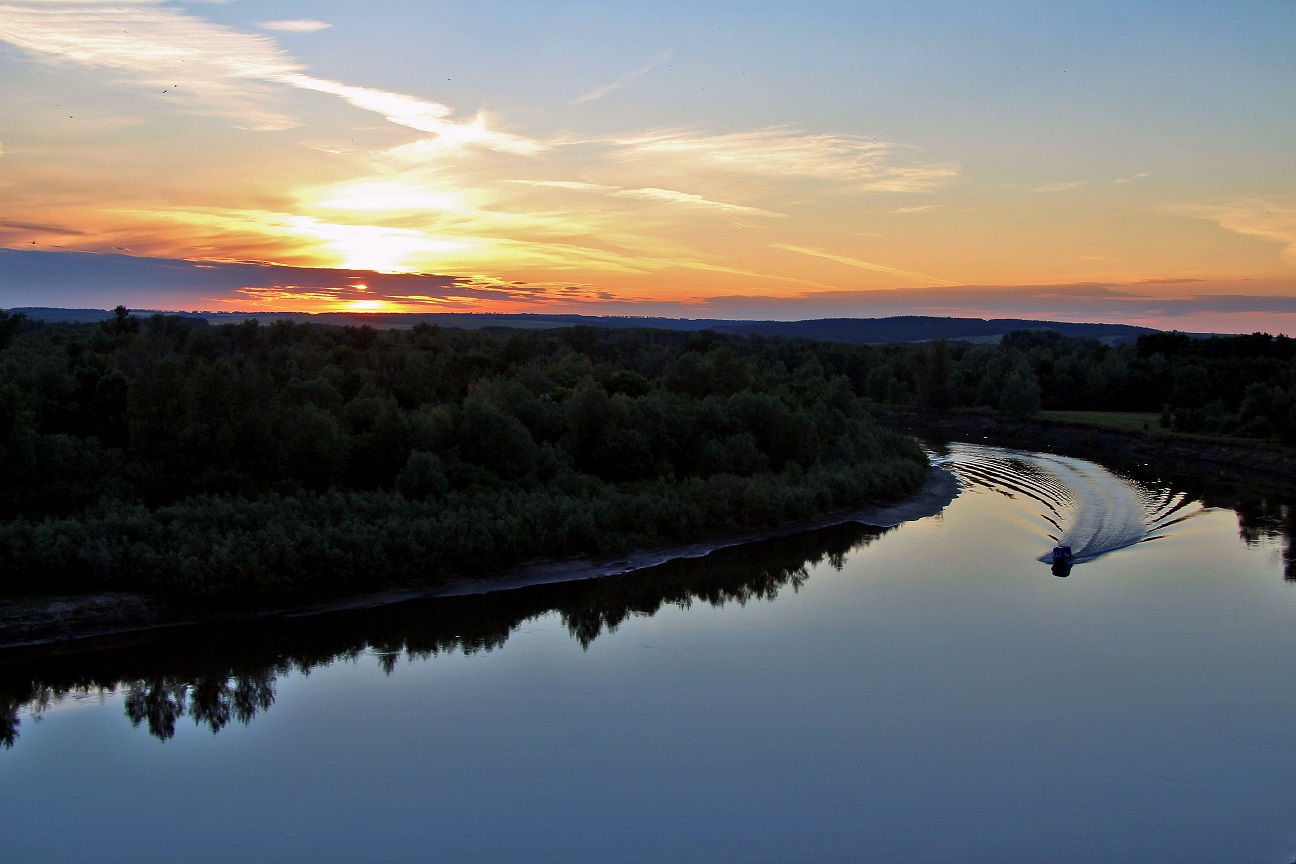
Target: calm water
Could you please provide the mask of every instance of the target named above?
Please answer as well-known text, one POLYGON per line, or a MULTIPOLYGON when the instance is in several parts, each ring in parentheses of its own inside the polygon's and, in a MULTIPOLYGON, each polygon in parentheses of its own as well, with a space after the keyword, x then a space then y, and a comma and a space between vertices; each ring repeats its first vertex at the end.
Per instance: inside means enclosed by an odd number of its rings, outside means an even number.
POLYGON ((887 531, 841 528, 623 578, 325 618, 187 631, 65 658, 0 663, 0 722, 10 706, 9 749, 0 749, 0 861, 541 861, 1290 862, 1296 853, 1296 584, 1288 581, 1291 511, 1278 500, 1252 497, 1238 510, 1171 484, 1133 481, 1081 460, 958 445, 938 455, 965 480, 966 490, 942 515, 887 531), (1038 559, 1061 537, 1083 562, 1059 579, 1038 559))

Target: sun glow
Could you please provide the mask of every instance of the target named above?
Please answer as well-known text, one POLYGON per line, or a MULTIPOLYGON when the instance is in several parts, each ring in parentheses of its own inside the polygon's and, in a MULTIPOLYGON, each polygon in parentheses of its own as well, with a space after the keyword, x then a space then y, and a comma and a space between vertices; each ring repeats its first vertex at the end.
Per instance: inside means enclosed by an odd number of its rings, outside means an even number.
POLYGON ((407 185, 398 181, 354 183, 333 187, 323 192, 324 196, 312 201, 312 207, 328 210, 357 211, 369 213, 406 213, 424 211, 455 211, 463 209, 463 202, 460 195, 442 190, 435 190, 407 185))
POLYGON ((442 238, 416 229, 321 222, 312 219, 300 221, 300 232, 323 242, 322 257, 330 259, 327 263, 333 266, 390 273, 416 271, 435 266, 443 255, 472 250, 477 244, 470 240, 442 238))
MULTIPOLYGON (((1023 29, 1020 10, 955 11, 942 23, 916 18, 895 55, 922 59, 894 69, 888 52, 832 54, 867 37, 866 16, 804 15, 794 21, 801 35, 745 24, 724 44, 742 52, 743 75, 716 75, 710 51, 643 54, 630 43, 668 46, 677 36, 668 15, 599 15, 560 53, 529 43, 509 55, 529 72, 495 90, 469 71, 492 56, 465 38, 425 51, 425 29, 375 16, 362 4, 329 4, 327 21, 307 18, 292 4, 165 3, 160 0, 0 0, 0 79, 24 84, 1 89, 0 252, 27 252, 34 269, 0 264, 0 303, 127 305, 385 312, 427 309, 554 310, 744 318, 943 314, 1128 321, 1175 329, 1246 332, 1273 326, 1270 314, 1296 315, 1296 151, 1253 142, 1282 140, 1294 120, 1282 97, 1296 81, 1276 34, 1291 29, 1290 4, 1249 4, 1218 34, 1218 10, 1187 10, 1165 45, 1194 58, 1194 72, 1235 122, 1221 123, 1206 100, 1164 100, 1184 84, 1174 63, 1147 67, 1156 84, 1126 77, 1131 22, 1111 4, 1073 45, 1069 18, 1023 29), (957 59, 967 31, 993 19, 1012 39, 995 47, 1023 59, 1021 76, 957 59), (830 53, 783 76, 789 45, 821 44, 830 53), (1118 118, 1156 115, 1157 146, 1118 118), (340 65, 334 53, 343 34, 372 39, 340 65), (841 62, 875 85, 842 93, 841 62), (1092 153, 1057 144, 1093 135, 1105 143, 1092 153), (1077 88, 1059 111, 1057 82, 1077 88), (967 74, 966 88, 943 86, 947 77, 967 74), (932 122, 951 110, 967 123, 932 122), (1196 33, 1220 50, 1201 51, 1196 33)), ((510 34, 552 26, 545 4, 457 4, 485 35, 506 7, 510 34)), ((742 17, 726 4, 694 4, 700 21, 722 33, 742 17)))

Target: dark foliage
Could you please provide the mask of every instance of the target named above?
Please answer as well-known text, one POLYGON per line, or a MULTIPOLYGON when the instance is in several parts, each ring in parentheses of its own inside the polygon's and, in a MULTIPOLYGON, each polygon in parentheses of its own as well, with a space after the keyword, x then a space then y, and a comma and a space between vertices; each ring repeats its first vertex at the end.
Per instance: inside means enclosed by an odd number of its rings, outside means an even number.
POLYGON ((934 410, 980 407, 1024 417, 1038 409, 1161 412, 1163 424, 1181 432, 1202 432, 1296 443, 1296 339, 1265 334, 1198 338, 1180 333, 1143 334, 1134 345, 1111 346, 1091 339, 1071 338, 1050 330, 1016 330, 1005 335, 997 346, 935 344, 879 347, 858 361, 868 370, 860 390, 875 401, 934 410))
POLYGON ((370 655, 389 676, 401 660, 412 661, 446 653, 472 654, 501 648, 522 624, 556 611, 571 636, 585 648, 632 617, 651 616, 666 606, 745 604, 774 599, 786 588, 797 592, 809 577, 809 569, 822 562, 840 570, 849 554, 887 532, 852 524, 717 551, 704 560, 677 561, 632 574, 535 587, 505 593, 415 601, 328 617, 325 627, 318 618, 288 618, 199 627, 180 633, 161 631, 144 640, 80 653, 54 653, 0 666, 0 749, 16 743, 24 713, 39 718, 45 709, 71 693, 122 692, 126 717, 131 723, 164 740, 175 736, 177 723, 185 718, 216 733, 234 721, 245 724, 274 705, 279 677, 294 672, 305 674, 320 666, 370 655))
MULTIPOLYGON (((0 321, 12 331, 0 367, 0 594, 116 589, 154 590, 217 603, 265 602, 361 590, 458 573, 482 573, 532 558, 605 552, 769 525, 902 494, 919 484, 925 460, 916 443, 882 429, 860 408, 873 359, 866 348, 695 333, 577 327, 536 332, 443 330, 424 323, 405 331, 274 322, 207 326, 174 315, 136 318, 120 307, 110 319, 88 325, 0 321)), ((949 379, 952 367, 943 356, 933 370, 949 379)))

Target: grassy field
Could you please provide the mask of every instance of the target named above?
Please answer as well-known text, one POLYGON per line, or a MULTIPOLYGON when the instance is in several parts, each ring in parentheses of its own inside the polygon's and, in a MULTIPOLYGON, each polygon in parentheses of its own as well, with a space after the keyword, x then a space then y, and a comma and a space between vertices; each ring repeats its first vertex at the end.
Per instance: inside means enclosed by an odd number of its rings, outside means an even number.
POLYGON ((1271 439, 1241 438, 1222 434, 1206 432, 1189 433, 1172 431, 1160 425, 1160 414, 1152 412, 1052 411, 1040 411, 1035 416, 1041 419, 1088 425, 1093 427, 1156 436, 1165 436, 1183 440, 1215 443, 1246 447, 1251 449, 1281 452, 1292 452, 1291 448, 1285 447, 1278 441, 1271 439))
POLYGON ((1037 416, 1043 419, 1085 424, 1127 432, 1153 433, 1166 431, 1160 424, 1160 414, 1152 412, 1114 412, 1092 411, 1040 411, 1037 416))

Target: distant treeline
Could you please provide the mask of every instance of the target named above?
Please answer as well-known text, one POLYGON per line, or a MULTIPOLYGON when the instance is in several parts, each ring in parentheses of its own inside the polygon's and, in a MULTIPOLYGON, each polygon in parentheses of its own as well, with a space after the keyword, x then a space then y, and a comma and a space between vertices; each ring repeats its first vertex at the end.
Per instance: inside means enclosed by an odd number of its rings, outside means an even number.
POLYGON ((1091 339, 1069 338, 1049 330, 1018 330, 1005 335, 998 346, 970 346, 942 342, 873 348, 862 392, 873 401, 936 411, 958 408, 984 408, 1012 415, 1027 415, 1041 409, 1150 412, 1161 413, 1161 425, 1178 430, 1296 443, 1296 338, 1263 334, 1198 338, 1179 333, 1145 333, 1132 345, 1110 346, 1091 339))
POLYGON ((402 332, 278 322, 207 326, 176 316, 132 317, 122 308, 111 320, 94 324, 41 324, 0 312, 0 594, 115 589, 153 590, 222 604, 314 597, 458 574, 474 575, 539 557, 600 553, 771 525, 904 494, 918 487, 927 461, 915 442, 877 426, 861 405, 874 356, 855 346, 664 331, 575 328, 539 331, 452 330, 423 325, 402 332))
MULTIPOLYGON (((498 327, 540 329, 584 325, 607 329, 657 329, 713 332, 731 335, 869 344, 887 344, 936 340, 992 342, 1013 330, 1054 330, 1067 336, 1096 339, 1112 344, 1131 343, 1141 334, 1157 332, 1151 328, 1120 324, 1062 322, 1025 319, 991 319, 925 316, 895 316, 879 318, 834 318, 793 321, 701 319, 530 313, 404 312, 193 312, 170 313, 218 324, 254 319, 265 325, 279 319, 334 325, 371 326, 377 329, 406 329, 418 323, 463 329, 498 327)), ((112 319, 110 310, 24 307, 8 310, 50 322, 85 323, 112 319)), ((134 314, 148 318, 148 312, 134 314)))

